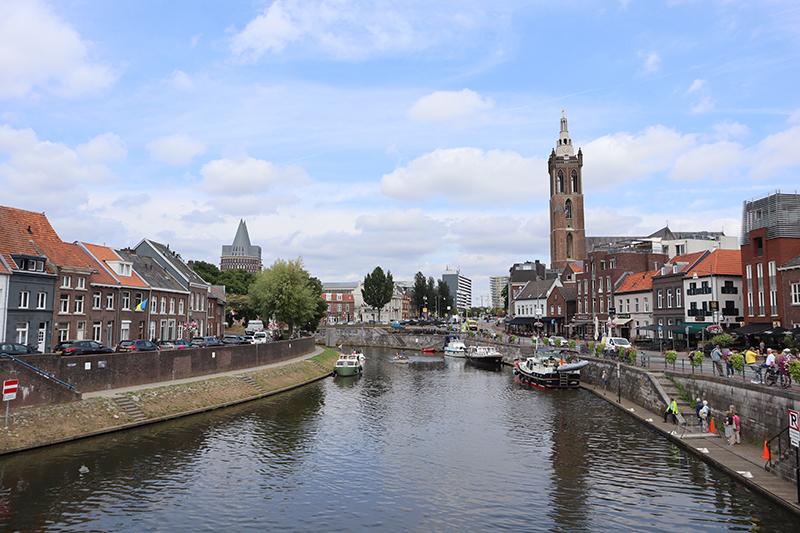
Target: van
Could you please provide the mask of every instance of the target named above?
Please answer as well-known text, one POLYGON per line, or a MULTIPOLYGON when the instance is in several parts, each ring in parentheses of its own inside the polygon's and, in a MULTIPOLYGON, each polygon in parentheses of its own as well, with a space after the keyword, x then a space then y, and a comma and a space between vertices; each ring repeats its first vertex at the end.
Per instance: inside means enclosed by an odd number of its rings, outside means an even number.
POLYGON ((245 333, 251 335, 255 333, 255 332, 259 332, 264 330, 263 322, 260 320, 250 320, 246 328, 245 333))
POLYGON ((606 337, 602 339, 602 343, 605 347, 605 352, 616 354, 618 347, 628 348, 632 346, 627 339, 618 337, 606 337))

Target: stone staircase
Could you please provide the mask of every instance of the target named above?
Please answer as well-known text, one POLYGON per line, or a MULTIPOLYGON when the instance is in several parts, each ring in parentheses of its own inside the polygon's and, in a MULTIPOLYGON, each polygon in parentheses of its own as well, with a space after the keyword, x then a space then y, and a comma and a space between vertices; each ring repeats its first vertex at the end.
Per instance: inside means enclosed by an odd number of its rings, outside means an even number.
POLYGON ((664 406, 660 414, 662 415, 666 407, 668 398, 672 398, 677 402, 678 408, 680 414, 679 419, 679 423, 684 421, 691 427, 694 423, 696 419, 696 413, 694 408, 687 402, 679 397, 681 393, 677 386, 662 372, 651 372, 663 390, 667 397, 664 401, 664 406))
POLYGON ((137 407, 129 397, 125 396, 117 396, 112 398, 133 420, 137 422, 142 421, 147 419, 146 415, 137 407))
POLYGON ((236 375, 236 377, 245 383, 249 386, 253 388, 263 395, 267 394, 268 391, 261 386, 247 374, 236 375))

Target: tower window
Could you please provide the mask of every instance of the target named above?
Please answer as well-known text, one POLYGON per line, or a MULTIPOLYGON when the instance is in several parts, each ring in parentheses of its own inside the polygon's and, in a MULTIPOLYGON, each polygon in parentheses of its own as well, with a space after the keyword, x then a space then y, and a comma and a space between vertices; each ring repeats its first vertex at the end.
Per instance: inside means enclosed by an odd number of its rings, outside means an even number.
POLYGON ((567 219, 571 219, 573 218, 572 211, 572 201, 568 198, 565 203, 565 215, 567 219))
POLYGON ((571 192, 574 194, 579 194, 580 190, 577 170, 573 169, 571 173, 571 192))
POLYGON ((564 177, 563 173, 560 169, 557 174, 556 187, 556 193, 563 193, 564 191, 564 177))

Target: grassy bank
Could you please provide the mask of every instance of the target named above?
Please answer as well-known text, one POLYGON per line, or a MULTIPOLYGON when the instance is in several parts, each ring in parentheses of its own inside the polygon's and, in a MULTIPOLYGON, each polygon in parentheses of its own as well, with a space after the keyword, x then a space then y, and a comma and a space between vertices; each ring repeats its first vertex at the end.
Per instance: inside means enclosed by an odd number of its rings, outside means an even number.
MULTIPOLYGON (((141 411, 148 420, 155 421, 159 419, 244 401, 312 381, 330 373, 338 356, 338 351, 326 348, 322 353, 306 360, 257 371, 244 370, 235 376, 225 376, 182 384, 160 385, 125 394, 141 411)), ((0 430, 0 453, 35 447, 123 428, 136 421, 111 398, 92 398, 71 403, 22 409, 9 413, 8 428, 0 430)))

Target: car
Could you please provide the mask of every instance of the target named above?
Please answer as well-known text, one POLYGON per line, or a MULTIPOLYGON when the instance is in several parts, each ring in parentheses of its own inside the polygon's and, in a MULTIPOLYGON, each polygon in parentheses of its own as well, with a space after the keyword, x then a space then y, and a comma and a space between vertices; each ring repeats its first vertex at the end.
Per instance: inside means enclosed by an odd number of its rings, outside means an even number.
POLYGON ((113 353, 115 351, 94 340, 68 340, 60 342, 54 347, 53 352, 59 355, 85 355, 109 353, 113 353))
POLYGON ((4 343, 0 345, 0 353, 10 355, 40 354, 41 352, 30 347, 26 345, 15 343, 4 343))
POLYGON ((549 345, 552 346, 556 346, 556 338, 560 341, 559 345, 560 347, 564 347, 568 346, 568 340, 563 337, 559 336, 553 336, 549 338, 549 345))
POLYGON ((194 337, 191 342, 191 347, 200 347, 202 348, 207 347, 224 346, 216 337, 210 336, 206 336, 204 337, 194 337))
POLYGON ((249 344, 249 341, 246 340, 244 336, 236 334, 226 334, 222 340, 222 344, 229 345, 234 345, 249 344))
POLYGON ((253 335, 244 335, 243 337, 247 344, 252 344, 254 343, 254 339, 253 335))
POLYGON ((401 329, 405 329, 405 327, 404 325, 399 323, 400 322, 392 322, 391 325, 392 328, 401 329))
POLYGON ((258 332, 254 333, 253 338, 253 344, 264 344, 268 342, 267 336, 266 332, 260 331, 262 332, 258 332))
POLYGON ((186 349, 190 347, 190 342, 184 339, 179 339, 174 341, 174 343, 178 349, 186 349))
POLYGON ((186 340, 163 340, 158 342, 158 346, 163 350, 178 349, 183 349, 188 348, 189 344, 186 340))
POLYGON ((346 325, 351 326, 355 326, 356 324, 356 322, 352 321, 348 321, 346 325))
POLYGON ((614 354, 617 352, 617 348, 621 347, 626 348, 631 347, 630 343, 627 339, 618 337, 606 337, 602 339, 602 343, 605 347, 605 352, 608 353, 614 354))
POLYGON ((160 347, 151 341, 144 339, 138 339, 134 340, 124 340, 119 343, 116 348, 116 352, 146 351, 161 351, 160 347))

